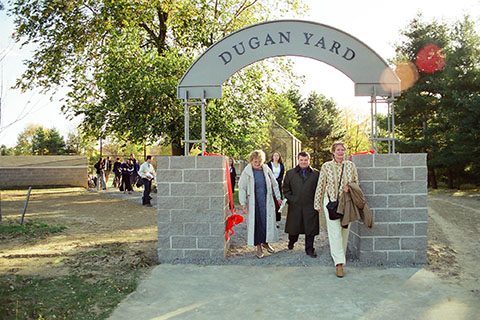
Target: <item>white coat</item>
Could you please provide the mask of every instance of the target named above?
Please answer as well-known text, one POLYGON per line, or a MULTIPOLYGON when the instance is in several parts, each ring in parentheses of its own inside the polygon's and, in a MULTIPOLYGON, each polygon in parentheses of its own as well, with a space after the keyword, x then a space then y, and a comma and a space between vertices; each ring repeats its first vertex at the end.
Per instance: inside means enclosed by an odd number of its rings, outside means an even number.
MULTIPOLYGON (((247 221, 248 238, 247 241, 248 245, 254 245, 255 221, 255 183, 252 165, 248 164, 243 171, 238 182, 239 192, 239 201, 242 206, 246 204, 248 208, 247 221)), ((263 170, 265 177, 267 191, 266 210, 266 243, 278 241, 278 232, 276 226, 276 220, 275 207, 272 189, 272 184, 277 199, 281 199, 280 193, 277 182, 272 171, 267 165, 263 164, 263 170)))

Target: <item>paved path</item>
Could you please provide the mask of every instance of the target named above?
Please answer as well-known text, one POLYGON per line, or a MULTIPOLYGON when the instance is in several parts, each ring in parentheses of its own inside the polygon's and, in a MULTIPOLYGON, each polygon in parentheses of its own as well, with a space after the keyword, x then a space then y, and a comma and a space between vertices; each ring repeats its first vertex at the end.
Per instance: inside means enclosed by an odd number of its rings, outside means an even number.
POLYGON ((346 268, 346 276, 341 279, 336 278, 331 267, 222 266, 170 265, 165 264, 155 267, 134 292, 117 307, 109 319, 114 320, 147 319, 151 320, 168 319, 383 319, 477 319, 480 311, 478 298, 459 287, 441 282, 434 274, 423 269, 407 268, 346 268))

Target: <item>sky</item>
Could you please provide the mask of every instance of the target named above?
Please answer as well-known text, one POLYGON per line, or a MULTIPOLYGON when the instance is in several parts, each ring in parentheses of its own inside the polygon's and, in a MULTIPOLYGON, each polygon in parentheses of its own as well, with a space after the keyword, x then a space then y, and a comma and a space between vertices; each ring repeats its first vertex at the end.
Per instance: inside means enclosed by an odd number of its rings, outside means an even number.
MULTIPOLYGON (((480 35, 480 0, 462 0, 450 1, 428 0, 406 0, 402 1, 368 0, 361 1, 355 0, 334 1, 328 0, 305 0, 311 10, 302 19, 324 24, 346 32, 364 43, 386 60, 395 57, 394 44, 400 41, 400 33, 420 11, 427 22, 435 19, 449 23, 459 20, 467 13, 477 24, 477 31, 480 35)), ((59 111, 62 105, 61 98, 66 93, 66 89, 58 88, 57 93, 51 101, 51 94, 43 95, 39 89, 23 93, 11 88, 25 69, 22 61, 30 57, 32 53, 28 48, 22 48, 11 39, 13 31, 13 19, 3 9, 0 13, 0 57, 5 56, 0 63, 0 81, 2 101, 2 110, 0 128, 0 145, 15 146, 18 134, 30 124, 38 124, 48 128, 54 127, 65 137, 76 128, 81 119, 70 121, 59 111)), ((312 90, 334 100, 340 108, 348 108, 364 116, 370 113, 369 97, 354 97, 354 83, 341 72, 321 62, 306 58, 291 57, 295 64, 294 72, 305 77, 306 82, 301 86, 301 93, 306 96, 312 90)))

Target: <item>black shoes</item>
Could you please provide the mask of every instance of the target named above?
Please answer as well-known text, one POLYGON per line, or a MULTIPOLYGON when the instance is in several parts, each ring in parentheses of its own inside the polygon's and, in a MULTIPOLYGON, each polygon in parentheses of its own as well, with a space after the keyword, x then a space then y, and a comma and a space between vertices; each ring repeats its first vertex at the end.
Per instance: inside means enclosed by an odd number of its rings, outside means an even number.
POLYGON ((291 250, 294 248, 294 243, 289 242, 288 245, 288 249, 291 250))
POLYGON ((306 254, 311 257, 314 258, 318 257, 317 256, 317 255, 314 250, 310 251, 307 251, 306 254))

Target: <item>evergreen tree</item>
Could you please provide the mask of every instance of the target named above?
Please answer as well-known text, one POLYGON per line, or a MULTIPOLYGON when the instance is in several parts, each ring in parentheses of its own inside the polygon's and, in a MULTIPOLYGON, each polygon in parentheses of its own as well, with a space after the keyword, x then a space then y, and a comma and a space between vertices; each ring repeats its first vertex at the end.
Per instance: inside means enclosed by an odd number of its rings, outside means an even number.
POLYGON ((397 62, 405 59, 416 61, 419 69, 419 80, 403 93, 396 105, 396 126, 399 139, 398 148, 400 152, 424 152, 428 153, 429 183, 433 188, 437 187, 438 176, 445 177, 449 188, 458 187, 462 182, 479 181, 479 171, 476 159, 479 155, 480 136, 478 132, 480 117, 479 90, 479 66, 480 40, 474 29, 474 25, 467 16, 452 27, 434 21, 430 23, 423 22, 421 16, 417 16, 402 33, 406 40, 397 46, 397 62), (424 70, 418 63, 418 57, 423 50, 433 44, 441 50, 428 52, 430 59, 439 58, 437 64, 441 67, 436 70, 424 70))

